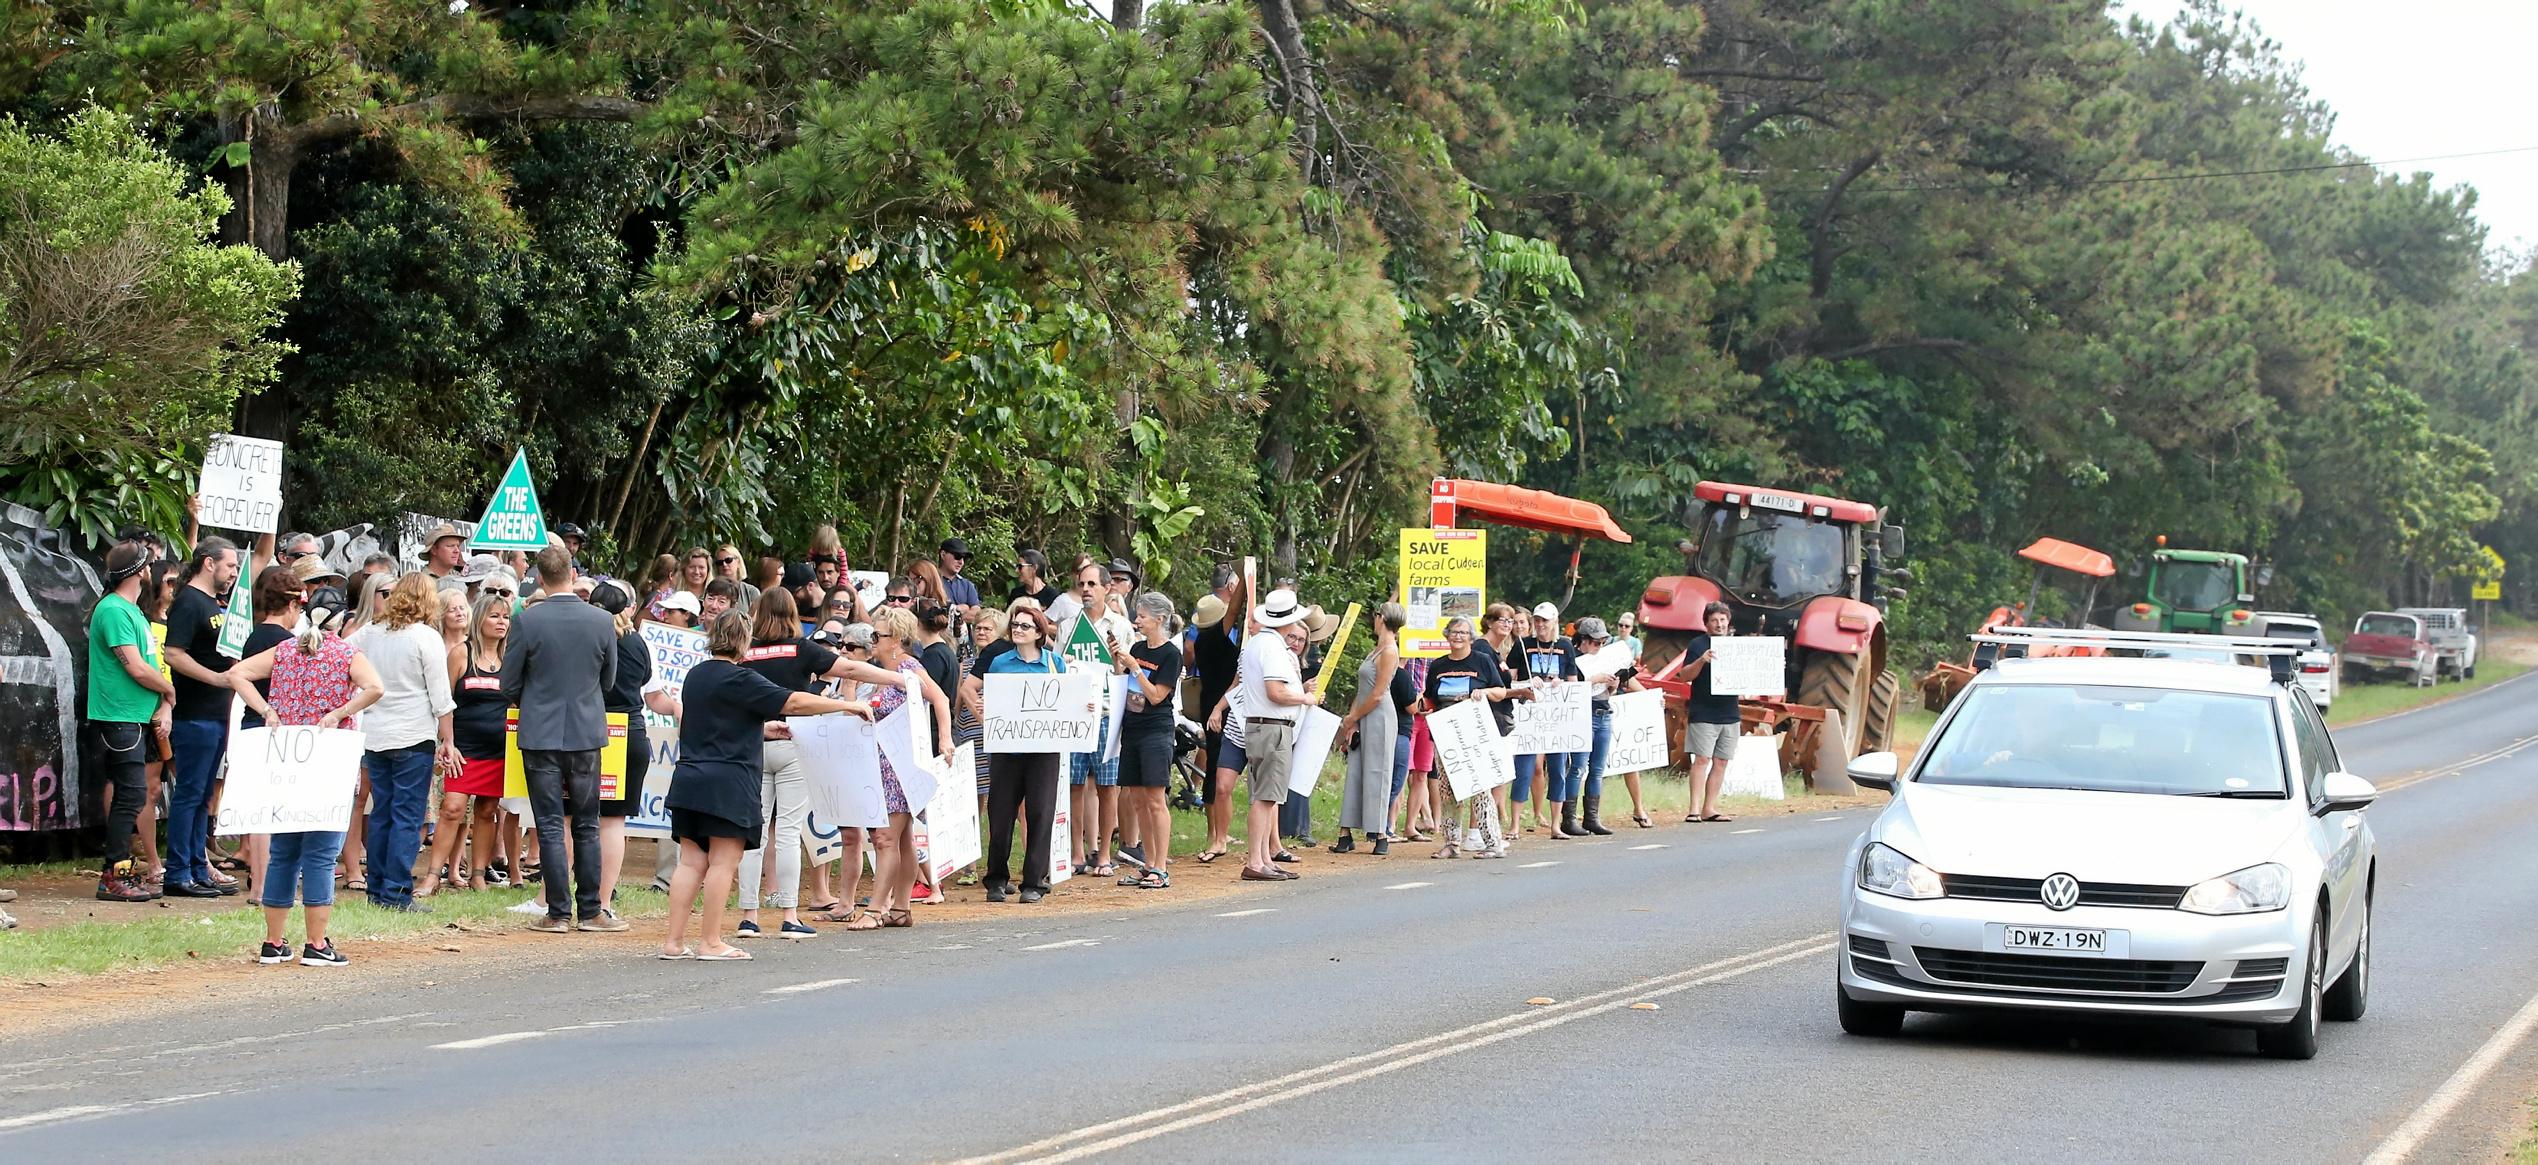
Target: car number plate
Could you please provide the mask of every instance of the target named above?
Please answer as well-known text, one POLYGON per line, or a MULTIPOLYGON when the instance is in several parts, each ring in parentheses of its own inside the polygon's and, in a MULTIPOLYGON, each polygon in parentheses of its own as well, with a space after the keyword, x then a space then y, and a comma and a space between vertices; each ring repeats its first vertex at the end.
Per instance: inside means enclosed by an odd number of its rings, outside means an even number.
POLYGON ((2002 928, 2001 940, 2003 949, 2009 951, 2043 951, 2103 955, 2109 953, 2108 931, 2012 926, 2006 926, 2002 928))

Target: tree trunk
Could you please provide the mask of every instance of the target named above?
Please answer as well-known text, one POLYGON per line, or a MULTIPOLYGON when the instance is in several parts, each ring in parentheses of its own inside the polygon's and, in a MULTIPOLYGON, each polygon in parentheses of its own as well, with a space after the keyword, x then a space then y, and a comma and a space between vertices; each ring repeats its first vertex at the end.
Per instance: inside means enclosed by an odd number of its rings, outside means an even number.
POLYGON ((1144 482, 1130 430, 1140 413, 1140 396, 1133 387, 1122 387, 1114 396, 1114 414, 1122 456, 1119 463, 1131 466, 1126 492, 1118 503, 1103 508, 1096 519, 1097 536, 1112 557, 1128 559, 1134 551, 1133 536, 1137 504, 1140 500, 1144 482))
POLYGON ((1114 27, 1122 31, 1135 32, 1141 28, 1145 5, 1145 0, 1113 0, 1111 10, 1111 19, 1114 27))
POLYGON ((1271 563, 1279 577, 1292 576, 1296 571, 1297 551, 1296 522, 1289 503, 1283 496, 1293 476, 1295 452, 1292 442, 1283 436, 1272 434, 1263 437, 1264 458, 1270 470, 1274 504, 1272 508, 1273 539, 1271 563))

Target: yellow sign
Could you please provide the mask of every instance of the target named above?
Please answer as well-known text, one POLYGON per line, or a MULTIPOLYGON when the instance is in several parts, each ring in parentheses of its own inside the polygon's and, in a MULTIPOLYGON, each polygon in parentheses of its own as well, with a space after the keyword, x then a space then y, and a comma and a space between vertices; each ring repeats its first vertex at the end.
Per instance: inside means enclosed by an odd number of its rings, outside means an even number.
POLYGON ((2506 561, 2491 546, 2479 546, 2483 569, 2479 572, 2483 580, 2473 584, 2471 595, 2472 600, 2500 601, 2501 597, 2501 580, 2505 573, 2506 561))
POLYGON ((1404 658, 1434 658, 1446 654, 1443 628, 1454 618, 1469 618, 1477 624, 1485 608, 1486 530, 1401 528, 1398 593, 1408 614, 1408 622, 1398 639, 1404 658))
MULTIPOLYGON (((622 713, 606 713, 608 738, 600 751, 600 797, 604 800, 620 798, 619 790, 627 772, 628 716, 622 713)), ((507 797, 528 797, 521 751, 517 744, 517 711, 513 710, 506 714, 505 777, 503 795, 507 797)))
POLYGON ((2471 594, 2472 599, 2479 600, 2499 601, 2502 597, 2500 580, 2474 584, 2471 594))
POLYGON ((1316 691, 1326 697, 1329 693, 1331 680, 1337 668, 1354 626, 1362 611, 1361 604, 1351 603, 1324 658, 1323 665, 1316 682, 1316 691))

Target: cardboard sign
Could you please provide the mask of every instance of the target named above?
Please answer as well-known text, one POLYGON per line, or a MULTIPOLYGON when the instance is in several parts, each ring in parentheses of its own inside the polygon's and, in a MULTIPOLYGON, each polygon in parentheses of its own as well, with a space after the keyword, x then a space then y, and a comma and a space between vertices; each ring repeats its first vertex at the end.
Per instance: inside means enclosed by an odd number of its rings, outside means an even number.
POLYGON ((1397 637, 1403 658, 1436 658, 1447 653, 1442 631, 1451 618, 1464 617, 1478 621, 1485 608, 1486 532, 1481 530, 1401 528, 1397 590, 1408 614, 1407 624, 1397 637))
POLYGON ((214 830, 223 836, 344 830, 351 816, 363 752, 363 735, 354 730, 267 726, 232 732, 228 752, 228 776, 214 830))
POLYGON ((1362 611, 1361 604, 1351 602, 1329 648, 1325 654, 1322 667, 1317 677, 1315 690, 1326 699, 1331 692, 1333 676, 1339 665, 1354 626, 1362 611))
POLYGON ((523 449, 517 451, 478 524, 470 543, 474 549, 494 551, 520 550, 533 553, 546 548, 548 533, 523 449))
POLYGON ((281 442, 219 433, 210 439, 196 493, 199 501, 199 525, 267 534, 278 533, 282 485, 282 446, 281 442))
POLYGON ((1611 698, 1612 732, 1604 770, 1605 777, 1664 768, 1670 762, 1663 694, 1655 690, 1620 694, 1611 698))
POLYGON ((1585 753, 1592 745, 1591 685, 1581 682, 1533 682, 1529 684, 1537 694, 1534 700, 1512 702, 1513 724, 1508 740, 1513 755, 1585 753))
POLYGON ((939 773, 934 795, 925 805, 924 814, 928 845, 927 864, 936 883, 983 858, 975 779, 975 743, 959 744, 947 770, 939 773))
MULTIPOLYGON (((1342 723, 1342 717, 1319 707, 1307 707, 1303 711, 1291 757, 1290 790, 1292 794, 1310 797, 1333 748, 1342 723)), ((1387 782, 1391 779, 1387 773, 1384 778, 1387 782)))
POLYGON ((931 801, 941 778, 940 763, 933 750, 936 742, 930 706, 924 699, 915 676, 901 676, 908 694, 901 706, 879 722, 875 734, 879 746, 913 813, 931 801))
MULTIPOLYGON (((445 524, 454 527, 463 538, 472 535, 477 528, 476 523, 446 519, 408 511, 399 513, 394 524, 395 553, 402 573, 409 573, 423 569, 428 557, 430 546, 427 540, 430 533, 445 524)), ((356 562, 347 573, 347 577, 356 572, 360 564, 356 562)))
POLYGON ((1786 693, 1786 639, 1775 636, 1725 636, 1711 638, 1710 647, 1713 657, 1708 666, 1711 691, 1719 695, 1753 696, 1778 696, 1786 693))
POLYGON ((808 807, 815 818, 833 826, 877 828, 887 825, 886 801, 881 778, 878 726, 853 715, 836 713, 787 719, 805 778, 808 807))
POLYGON ((1125 717, 1142 673, 1114 676, 1107 693, 1108 709, 1102 754, 1103 763, 1113 763, 1119 759, 1125 717))
POLYGON ((1637 662, 1637 657, 1627 644, 1615 640, 1599 651, 1582 655, 1577 659, 1581 674, 1591 679, 1611 675, 1637 662))
MULTIPOLYGON (((666 798, 678 759, 679 729, 677 720, 646 709, 640 713, 644 718, 651 755, 636 812, 625 820, 628 831, 667 838, 670 826, 666 798)), ((654 672, 673 701, 682 698, 684 681, 692 668, 709 658, 706 637, 702 632, 646 622, 638 632, 651 652, 654 672)))
POLYGON ((1742 735, 1737 741, 1735 755, 1730 758, 1721 787, 1722 794, 1754 796, 1776 801, 1785 799, 1786 791, 1779 756, 1782 739, 1780 734, 1742 735))
POLYGON ((1496 723, 1485 700, 1470 698, 1427 716, 1437 766, 1445 773, 1456 799, 1465 800, 1515 780, 1513 755, 1498 732, 1496 723))
MULTIPOLYGON (((606 713, 607 741, 601 748, 599 794, 602 799, 616 799, 627 771, 628 715, 619 713, 606 713)), ((505 775, 503 797, 529 797, 522 752, 517 743, 517 708, 506 712, 505 775)))
POLYGON ((1099 747, 1104 720, 1099 708, 1108 676, 1086 670, 1047 675, 993 674, 982 677, 985 707, 984 741, 990 754, 1091 752, 1099 747))

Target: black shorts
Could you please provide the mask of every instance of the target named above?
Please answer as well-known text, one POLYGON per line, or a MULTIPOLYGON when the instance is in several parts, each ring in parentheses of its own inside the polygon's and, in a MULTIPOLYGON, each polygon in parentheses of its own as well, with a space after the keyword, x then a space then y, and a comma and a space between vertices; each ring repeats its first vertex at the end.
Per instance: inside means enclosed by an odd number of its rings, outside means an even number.
POLYGON ((736 823, 725 818, 698 810, 671 808, 671 836, 677 841, 693 841, 701 848, 710 848, 710 840, 724 838, 743 840, 745 849, 758 849, 764 831, 736 823))
POLYGON ((620 785, 622 798, 602 798, 598 804, 602 818, 625 818, 639 813, 643 784, 647 776, 651 752, 646 731, 640 725, 640 712, 629 717, 637 726, 630 726, 626 739, 626 774, 620 785))
POLYGON ((1168 789, 1173 768, 1173 732, 1168 728, 1144 734, 1123 733, 1118 768, 1118 785, 1124 787, 1168 789))

